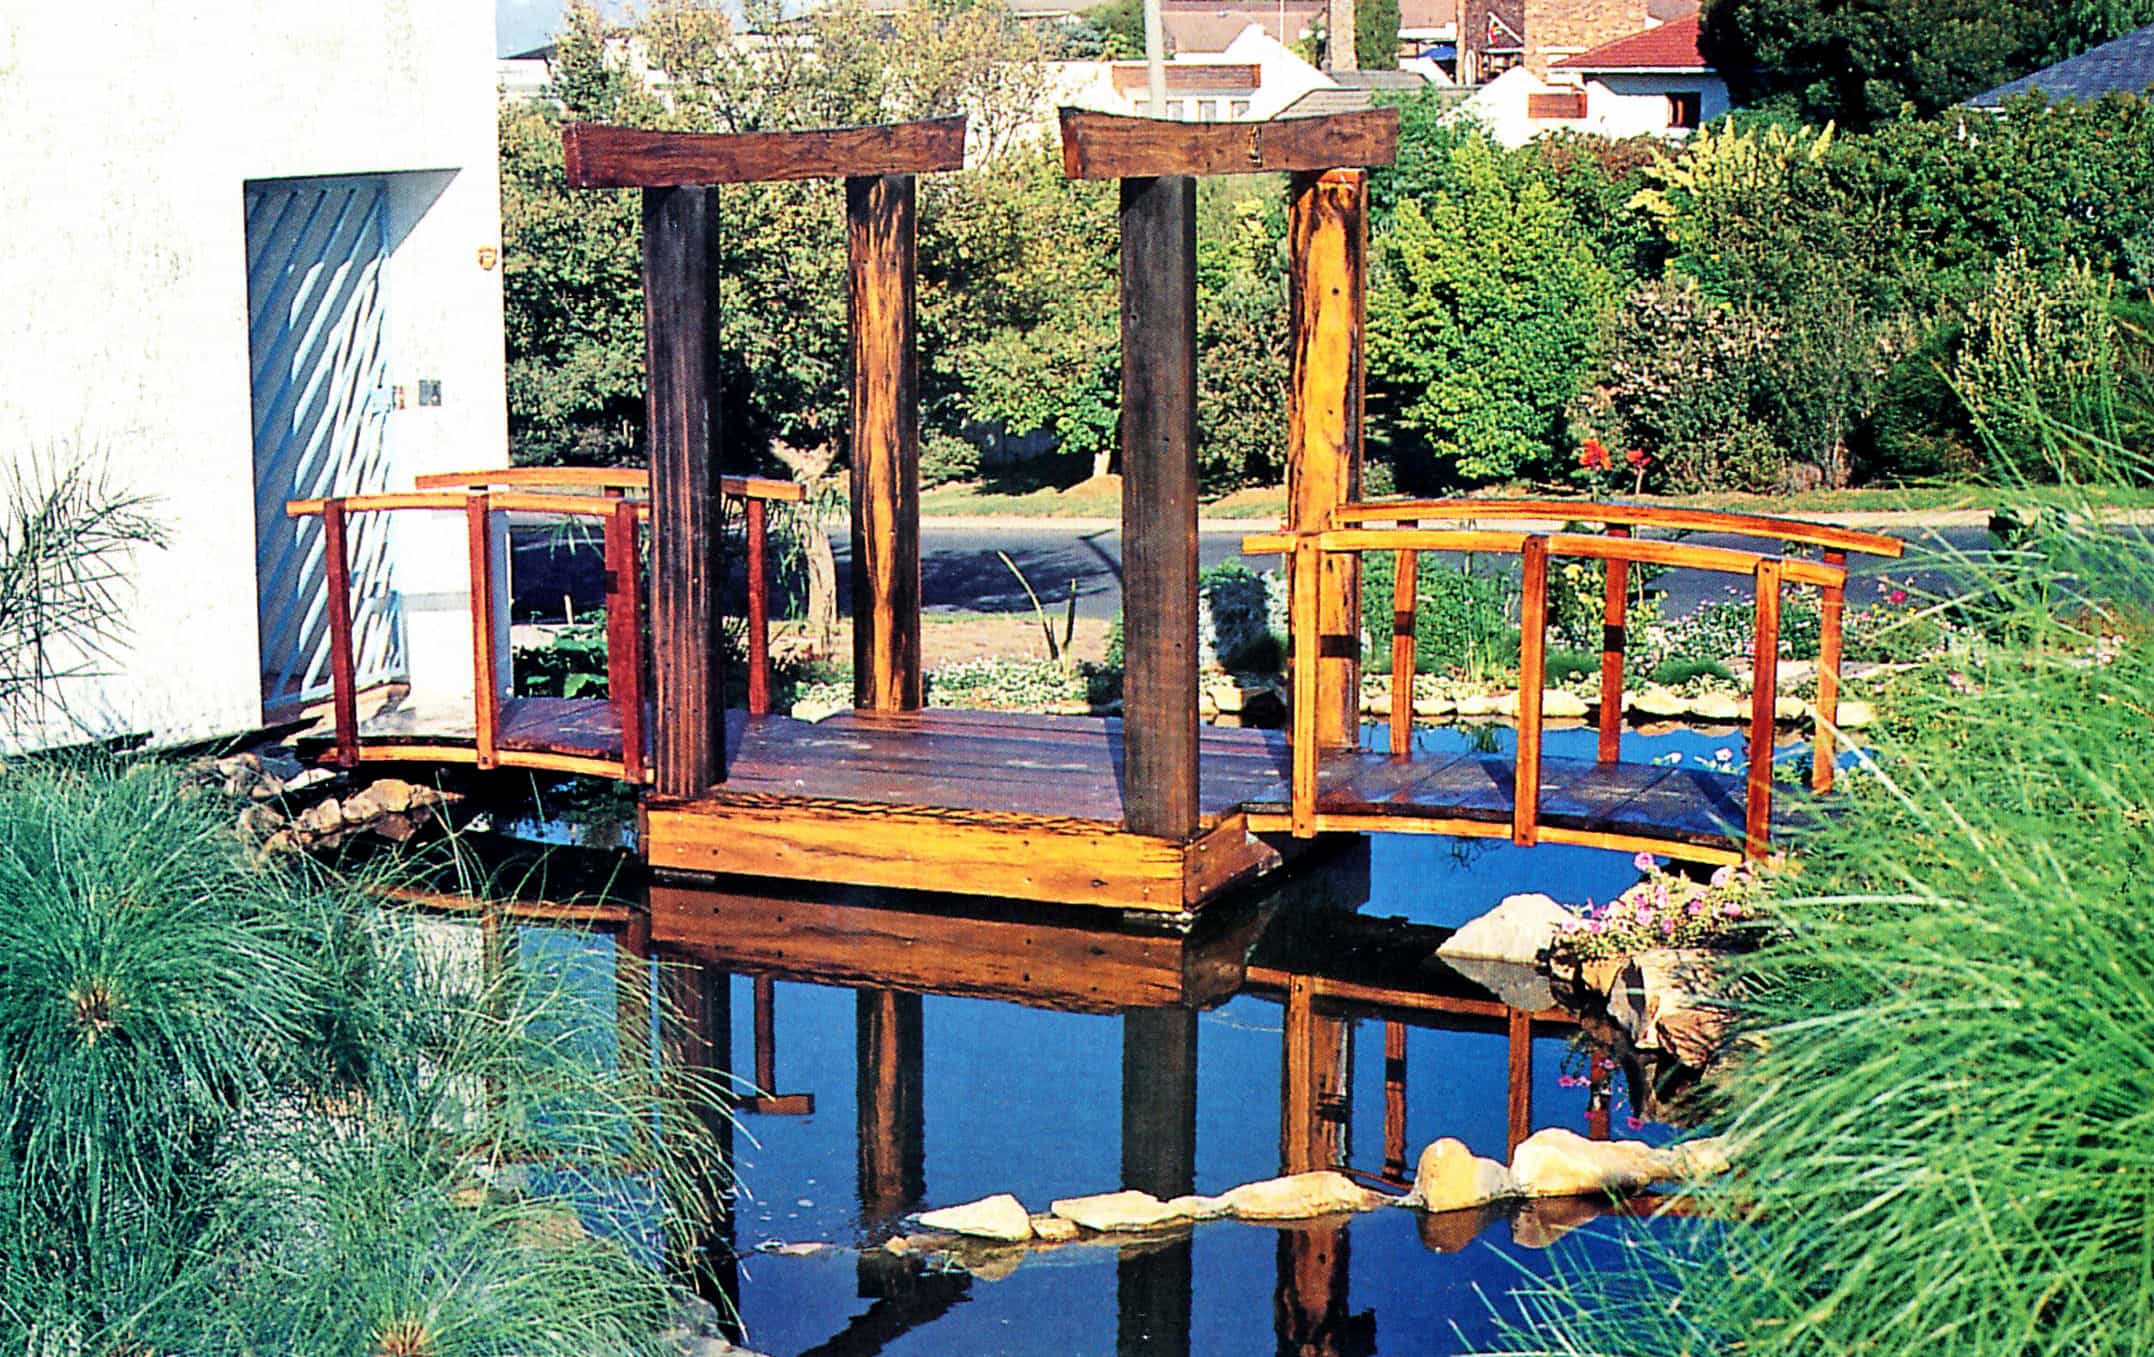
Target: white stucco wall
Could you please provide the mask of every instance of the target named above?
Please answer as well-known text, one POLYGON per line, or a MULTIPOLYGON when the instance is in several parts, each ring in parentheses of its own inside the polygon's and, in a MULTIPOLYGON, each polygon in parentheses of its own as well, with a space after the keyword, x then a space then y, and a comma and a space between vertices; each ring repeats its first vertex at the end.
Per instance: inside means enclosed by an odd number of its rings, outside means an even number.
POLYGON ((1709 122, 1728 113, 1730 103, 1724 79, 1702 72, 1622 74, 1608 73, 1590 78, 1564 74, 1557 83, 1541 79, 1518 66, 1482 86, 1460 104, 1451 116, 1474 118, 1486 125, 1499 143, 1509 147, 1522 146, 1535 136, 1562 128, 1619 138, 1637 135, 1678 136, 1687 134, 1669 127, 1667 94, 1676 91, 1698 91, 1701 96, 1701 122, 1709 122), (1586 93, 1586 117, 1579 119, 1529 118, 1529 96, 1575 90, 1582 84, 1586 93))
POLYGON ((15 462, 38 451, 100 453, 118 485, 153 498, 170 546, 140 556, 131 589, 130 638, 109 676, 70 687, 69 707, 110 731, 141 731, 164 743, 248 729, 260 722, 253 516, 253 471, 243 190, 249 179, 392 173, 390 238, 398 242, 383 279, 391 383, 414 388, 422 376, 443 382, 440 407, 398 409, 387 422, 393 484, 421 470, 500 465, 507 460, 500 271, 480 268, 479 249, 499 246, 493 7, 487 0, 358 0, 334 5, 271 0, 197 0, 181 5, 0 5, 0 299, 0 456, 15 462))

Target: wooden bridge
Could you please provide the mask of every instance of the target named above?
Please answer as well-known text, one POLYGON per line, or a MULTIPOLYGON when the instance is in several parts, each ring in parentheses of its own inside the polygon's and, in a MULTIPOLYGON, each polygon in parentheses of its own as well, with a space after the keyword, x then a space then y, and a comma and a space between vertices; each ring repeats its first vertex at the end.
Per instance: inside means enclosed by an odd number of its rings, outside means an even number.
POLYGON ((1802 584, 1824 591, 1825 654, 1820 659, 1818 790, 1829 786, 1846 552, 1900 553, 1895 540, 1786 519, 1568 501, 1364 501, 1359 495, 1367 166, 1392 158, 1395 110, 1244 126, 1170 123, 1064 111, 1065 171, 1121 179, 1124 718, 1113 720, 922 709, 912 176, 961 165, 963 119, 829 132, 709 136, 573 126, 565 134, 573 185, 643 187, 651 472, 494 471, 428 478, 409 493, 293 502, 290 513, 321 516, 332 606, 333 727, 316 745, 333 762, 441 762, 598 775, 644 785, 641 851, 654 869, 1000 895, 1184 916, 1225 887, 1275 867, 1316 834, 1398 829, 1647 850, 1714 863, 1764 853, 1773 827, 1771 769, 1780 592, 1802 584), (814 725, 771 713, 765 579, 767 504, 801 496, 799 486, 714 473, 715 317, 709 313, 716 184, 822 175, 845 177, 850 249, 854 710, 814 725), (1198 719, 1194 175, 1288 171, 1291 347, 1286 523, 1244 545, 1284 556, 1291 577, 1293 674, 1290 732, 1208 728, 1198 719), (1637 563, 1748 576, 1757 591, 1756 685, 1747 776, 1626 765, 1617 759, 1628 570, 1637 563), (362 720, 353 676, 345 522, 375 512, 463 513, 468 524, 475 696, 446 710, 421 695, 362 720), (1513 553, 1523 561, 1522 688, 1514 753, 1416 754, 1410 739, 1414 564, 1431 550, 1513 553), (609 697, 587 700, 512 698, 499 648, 495 514, 597 519, 606 545, 609 697), (1550 558, 1603 561, 1607 588, 1599 756, 1590 763, 1543 756, 1541 708, 1550 558), (1359 713, 1359 556, 1373 549, 1399 556, 1390 733, 1383 748, 1364 748, 1359 713), (742 505, 748 648, 746 709, 727 711, 720 662, 725 499, 742 505), (1756 552, 1636 535, 1644 529, 1732 533, 1760 544, 1756 552), (1786 542, 1820 550, 1819 561, 1776 554, 1786 542), (1580 519, 1606 528, 1597 534, 1548 530, 1580 519))

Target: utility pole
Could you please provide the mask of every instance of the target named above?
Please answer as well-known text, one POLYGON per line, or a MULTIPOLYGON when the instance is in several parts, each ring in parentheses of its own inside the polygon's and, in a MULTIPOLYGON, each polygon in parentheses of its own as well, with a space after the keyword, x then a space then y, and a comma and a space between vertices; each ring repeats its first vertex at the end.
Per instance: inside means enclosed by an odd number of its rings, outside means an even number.
POLYGON ((1144 0, 1145 39, 1148 87, 1148 115, 1155 118, 1168 117, 1165 99, 1164 47, 1165 43, 1161 5, 1161 0, 1144 0))
POLYGON ((1329 71, 1351 71, 1359 69, 1356 47, 1356 29, 1355 0, 1328 0, 1327 7, 1328 36, 1325 65, 1329 71))

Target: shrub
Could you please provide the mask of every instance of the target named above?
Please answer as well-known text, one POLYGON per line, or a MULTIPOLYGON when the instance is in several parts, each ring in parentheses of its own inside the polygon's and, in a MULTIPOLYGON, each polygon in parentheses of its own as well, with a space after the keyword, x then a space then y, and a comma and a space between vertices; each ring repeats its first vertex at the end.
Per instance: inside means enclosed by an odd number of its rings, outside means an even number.
MULTIPOLYGON (((1450 673, 1477 680, 1517 661, 1519 631, 1506 612, 1507 587, 1501 578, 1472 575, 1439 559, 1435 553, 1422 553, 1418 559, 1416 587, 1416 659, 1418 673, 1450 673)), ((1369 552, 1362 555, 1364 653, 1377 667, 1388 668, 1389 638, 1392 634, 1396 558, 1392 552, 1369 552)))
POLYGON ((922 436, 920 456, 920 485, 925 488, 974 479, 981 469, 980 449, 967 439, 943 430, 930 429, 922 436))

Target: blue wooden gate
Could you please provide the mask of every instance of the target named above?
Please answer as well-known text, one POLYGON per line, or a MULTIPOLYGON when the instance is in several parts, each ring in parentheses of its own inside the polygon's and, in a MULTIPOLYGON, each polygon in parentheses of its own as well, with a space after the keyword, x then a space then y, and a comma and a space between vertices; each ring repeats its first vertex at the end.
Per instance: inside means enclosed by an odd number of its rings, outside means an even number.
MULTIPOLYGON (((280 712, 327 695, 330 687, 322 527, 320 518, 288 519, 283 508, 288 499, 376 493, 389 489, 384 433, 391 404, 383 325, 382 274, 388 251, 386 182, 375 178, 264 181, 247 185, 245 193, 262 688, 265 710, 280 712)), ((361 686, 395 677, 402 669, 401 639, 389 572, 386 515, 359 515, 350 526, 355 665, 361 686)))

